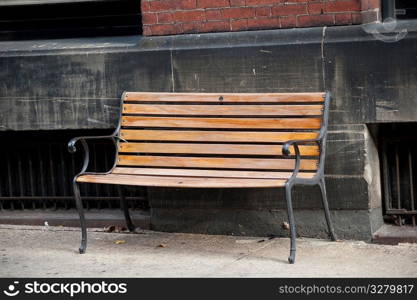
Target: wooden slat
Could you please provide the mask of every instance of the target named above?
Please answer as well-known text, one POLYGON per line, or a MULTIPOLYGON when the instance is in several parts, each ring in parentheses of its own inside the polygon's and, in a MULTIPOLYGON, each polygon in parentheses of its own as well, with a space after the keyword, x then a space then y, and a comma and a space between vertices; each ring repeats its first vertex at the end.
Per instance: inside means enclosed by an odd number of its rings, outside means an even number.
POLYGON ((322 114, 323 105, 161 105, 139 104, 123 104, 123 113, 130 114, 157 115, 195 115, 218 116, 222 115, 233 116, 248 116, 252 115, 265 116, 318 116, 322 114))
POLYGON ((286 180, 272 179, 253 179, 235 178, 185 177, 157 176, 126 175, 114 174, 108 174, 106 175, 85 175, 78 177, 77 182, 83 182, 126 185, 145 186, 174 187, 203 188, 225 188, 272 187, 281 187, 285 184, 286 180))
MULTIPOLYGON (((167 167, 178 167, 201 168, 215 168, 258 169, 265 169, 288 170, 295 168, 295 159, 272 159, 250 158, 229 158, 207 157, 186 157, 164 156, 139 156, 119 155, 117 165, 134 166, 144 166, 167 167)), ((302 159, 300 169, 305 170, 316 170, 318 160, 314 159, 302 159)))
MULTIPOLYGON (((114 174, 146 175, 176 176, 206 177, 238 178, 253 178, 276 179, 288 179, 292 174, 292 172, 284 172, 262 171, 236 171, 230 170, 190 169, 177 169, 155 168, 148 168, 126 167, 117 167, 111 172, 114 174)), ((297 177, 300 178, 312 178, 315 174, 315 172, 300 172, 297 177)))
POLYGON ((125 130, 121 130, 120 135, 123 139, 130 140, 161 141, 184 141, 207 142, 257 142, 261 143, 276 142, 284 142, 290 140, 294 140, 313 139, 317 138, 318 134, 317 132, 250 132, 228 131, 190 131, 168 130, 139 130, 127 129, 125 130))
POLYGON ((191 118, 183 117, 179 118, 167 117, 148 117, 126 116, 122 116, 122 126, 149 127, 163 127, 186 128, 209 128, 252 129, 319 129, 321 124, 321 118, 191 118))
POLYGON ((161 102, 273 102, 277 103, 282 102, 324 102, 325 93, 246 93, 242 94, 238 93, 158 93, 128 92, 124 94, 124 101, 138 101, 161 102), (219 101, 220 97, 222 97, 223 101, 219 101))
MULTIPOLYGON (((225 144, 194 144, 162 143, 119 143, 119 152, 138 153, 163 153, 198 154, 213 154, 236 155, 282 155, 282 145, 247 145, 225 144)), ((315 156, 319 155, 319 148, 315 145, 305 145, 299 147, 301 155, 310 156, 315 156)), ((294 150, 291 146, 291 154, 295 154, 294 150)))

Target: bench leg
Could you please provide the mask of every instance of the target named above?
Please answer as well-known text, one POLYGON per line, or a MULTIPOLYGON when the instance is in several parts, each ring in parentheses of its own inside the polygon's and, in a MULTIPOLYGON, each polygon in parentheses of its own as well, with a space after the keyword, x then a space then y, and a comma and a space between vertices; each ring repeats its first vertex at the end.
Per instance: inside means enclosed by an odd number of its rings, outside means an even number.
POLYGON ((290 255, 288 258, 289 263, 292 264, 295 262, 296 246, 296 232, 295 221, 293 212, 292 201, 292 185, 286 184, 285 187, 285 194, 287 203, 287 207, 288 217, 290 228, 290 235, 291 239, 290 250, 290 255))
POLYGON ((327 198, 325 182, 324 177, 320 180, 319 184, 322 196, 322 201, 325 214, 326 221, 329 233, 329 235, 332 241, 336 241, 336 236, 334 232, 333 226, 331 221, 328 203, 327 198))
POLYGON ((74 178, 73 184, 73 188, 76 205, 77 209, 79 213, 81 230, 81 244, 79 249, 79 253, 81 254, 85 253, 87 245, 87 232, 85 219, 83 206, 81 198, 78 184, 74 178))
POLYGON ((126 221, 126 225, 129 231, 133 232, 135 229, 135 227, 131 219, 129 212, 128 204, 125 196, 124 189, 124 188, 119 186, 118 188, 121 201, 120 200, 122 211, 123 209, 125 219, 126 221))

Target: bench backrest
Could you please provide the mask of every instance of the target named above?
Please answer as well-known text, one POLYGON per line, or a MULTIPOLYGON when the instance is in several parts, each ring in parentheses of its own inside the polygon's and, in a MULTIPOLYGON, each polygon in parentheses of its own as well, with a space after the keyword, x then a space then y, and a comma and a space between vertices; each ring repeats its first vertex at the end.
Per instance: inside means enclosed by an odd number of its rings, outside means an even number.
MULTIPOLYGON (((294 168, 295 161, 293 156, 287 157, 282 156, 282 143, 289 140, 312 139, 317 138, 323 123, 326 93, 294 93, 290 94, 276 93, 247 93, 243 94, 231 93, 152 93, 125 92, 123 96, 121 121, 119 135, 121 139, 118 148, 117 167, 119 171, 134 168, 145 168, 154 167, 172 169, 180 169, 186 173, 191 170, 197 175, 204 176, 207 171, 201 169, 240 171, 272 171, 288 172, 294 168)), ((300 152, 302 156, 301 167, 307 177, 315 173, 317 169, 321 150, 317 144, 300 145, 300 152)))

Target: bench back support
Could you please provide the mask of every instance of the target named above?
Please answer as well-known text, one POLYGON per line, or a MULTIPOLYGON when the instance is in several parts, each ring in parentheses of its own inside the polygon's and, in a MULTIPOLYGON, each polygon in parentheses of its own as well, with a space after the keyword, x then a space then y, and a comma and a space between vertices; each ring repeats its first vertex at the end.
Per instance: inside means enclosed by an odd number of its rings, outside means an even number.
MULTIPOLYGON (((201 174, 209 170, 228 177, 239 172, 252 172, 250 176, 273 176, 274 172, 292 172, 295 166, 294 147, 289 147, 290 155, 285 157, 282 153, 283 143, 292 140, 314 140, 325 136, 329 96, 324 93, 294 93, 290 94, 274 93, 267 94, 189 93, 147 93, 125 92, 122 98, 121 118, 118 133, 120 139, 116 161, 116 172, 130 174, 135 172, 135 168, 158 168, 173 175, 186 172, 201 174)), ((300 177, 311 178, 317 173, 324 149, 323 144, 313 142, 300 145, 300 177)))

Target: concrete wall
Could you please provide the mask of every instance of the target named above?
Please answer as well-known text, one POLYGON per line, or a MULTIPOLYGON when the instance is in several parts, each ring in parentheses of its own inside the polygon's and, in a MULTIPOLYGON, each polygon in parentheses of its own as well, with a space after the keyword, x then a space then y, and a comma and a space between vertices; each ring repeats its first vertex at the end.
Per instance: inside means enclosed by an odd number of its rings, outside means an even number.
MULTIPOLYGON (((379 168, 377 146, 368 131, 368 123, 417 121, 417 108, 414 103, 417 90, 416 23, 409 22, 401 25, 408 30, 405 38, 395 43, 389 43, 378 40, 378 35, 366 33, 361 26, 285 30, 144 38, 134 37, 126 38, 0 43, 0 130, 33 130, 83 128, 109 128, 115 126, 118 114, 119 98, 123 91, 244 92, 293 92, 330 90, 333 94, 325 172, 331 210, 339 237, 369 239, 382 222, 379 168)), ((159 230, 257 235, 285 234, 280 225, 286 218, 282 190, 217 190, 149 189, 153 228, 159 230)), ((299 234, 307 236, 326 236, 318 189, 314 188, 296 187, 295 203, 299 234)))

